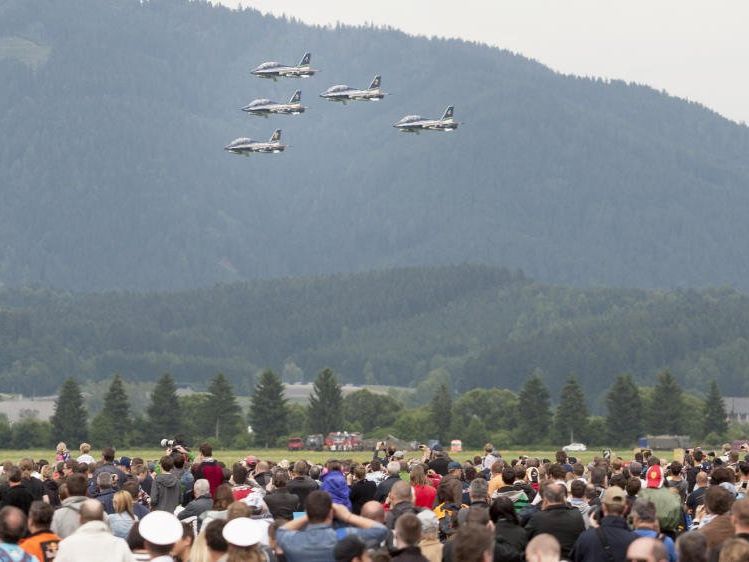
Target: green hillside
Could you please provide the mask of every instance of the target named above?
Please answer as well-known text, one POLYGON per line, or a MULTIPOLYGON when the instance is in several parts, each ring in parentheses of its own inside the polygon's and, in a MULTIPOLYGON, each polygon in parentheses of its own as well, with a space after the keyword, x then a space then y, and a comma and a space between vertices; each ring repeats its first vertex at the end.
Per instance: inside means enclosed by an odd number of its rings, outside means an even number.
POLYGON ((5 289, 0 292, 0 391, 41 395, 55 392, 65 376, 99 380, 118 372, 130 381, 151 381, 166 370, 180 382, 201 389, 215 372, 224 372, 243 395, 250 392, 258 368, 271 367, 289 382, 311 381, 323 367, 332 367, 344 382, 415 386, 437 368, 449 372, 456 390, 494 386, 517 390, 532 371, 540 369, 554 396, 570 373, 577 374, 589 399, 596 404, 617 373, 631 372, 641 384, 652 386, 655 373, 668 367, 686 388, 702 392, 714 376, 726 395, 745 395, 749 390, 749 340, 749 298, 732 290, 664 291, 565 288, 537 283, 508 270, 466 265, 440 268, 413 268, 323 277, 255 281, 173 293, 108 293, 84 295, 37 289, 5 289))
MULTIPOLYGON (((329 29, 183 0, 74 0, 5 0, 0 7, 0 283, 11 286, 36 285, 76 291, 185 289, 238 280, 475 262, 518 268, 540 282, 584 286, 690 287, 730 285, 749 288, 749 128, 727 121, 708 109, 638 85, 563 76, 525 58, 498 49, 460 41, 414 38, 393 30, 343 27, 329 29), (383 74, 383 87, 393 94, 380 103, 343 106, 322 101, 316 95, 334 82, 366 85, 375 73, 383 74), (464 125, 454 134, 401 135, 389 126, 406 113, 437 115, 450 103, 464 125), (249 75, 250 68, 264 60, 295 62, 308 49, 321 73, 308 81, 262 81, 249 75), (285 101, 300 84, 309 110, 303 116, 265 120, 248 118, 237 109, 257 96, 285 101), (267 137, 279 125, 291 147, 282 155, 243 159, 226 154, 221 147, 237 136, 267 137)), ((318 353, 334 357, 335 346, 327 341, 318 353)))

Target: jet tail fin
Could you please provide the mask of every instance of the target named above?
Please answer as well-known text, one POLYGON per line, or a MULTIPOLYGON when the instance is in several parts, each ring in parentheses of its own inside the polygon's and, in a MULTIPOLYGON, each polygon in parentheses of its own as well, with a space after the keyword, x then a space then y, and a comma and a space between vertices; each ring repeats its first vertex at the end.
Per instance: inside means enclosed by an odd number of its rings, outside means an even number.
POLYGON ((447 107, 441 119, 442 120, 452 119, 453 117, 454 109, 454 105, 453 107, 452 105, 447 107))
POLYGON ((369 87, 369 89, 375 89, 380 88, 381 82, 381 77, 380 75, 376 75, 372 81, 369 87))
POLYGON ((297 90, 292 97, 288 103, 292 104, 300 102, 301 98, 301 90, 297 90))
POLYGON ((297 66, 301 67, 309 65, 311 60, 311 53, 308 52, 304 54, 304 55, 300 62, 297 66))
POLYGON ((281 129, 276 129, 273 133, 271 137, 269 142, 273 143, 277 143, 280 142, 281 136, 281 129))

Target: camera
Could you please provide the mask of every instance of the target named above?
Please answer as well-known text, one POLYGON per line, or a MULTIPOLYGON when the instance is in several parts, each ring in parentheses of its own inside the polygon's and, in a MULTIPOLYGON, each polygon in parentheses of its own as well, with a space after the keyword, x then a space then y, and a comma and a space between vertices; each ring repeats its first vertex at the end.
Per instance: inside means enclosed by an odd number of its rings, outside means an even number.
POLYGON ((161 439, 160 444, 162 448, 166 449, 166 454, 168 455, 175 451, 185 454, 189 453, 189 449, 186 445, 185 441, 181 437, 177 436, 171 439, 165 438, 161 439))

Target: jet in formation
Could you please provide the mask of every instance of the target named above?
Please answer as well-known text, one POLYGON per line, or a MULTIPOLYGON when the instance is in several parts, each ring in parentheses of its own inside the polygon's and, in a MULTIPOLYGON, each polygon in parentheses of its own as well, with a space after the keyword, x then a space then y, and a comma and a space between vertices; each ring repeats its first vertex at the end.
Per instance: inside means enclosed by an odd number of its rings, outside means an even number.
POLYGON ((307 78, 315 74, 318 71, 310 66, 311 53, 305 53, 299 64, 295 66, 290 66, 275 62, 264 62, 250 72, 257 77, 273 79, 275 81, 280 77, 286 77, 307 78))
POLYGON ((249 138, 238 138, 234 140, 225 147, 226 150, 234 154, 249 156, 252 153, 279 153, 284 151, 286 146, 280 142, 281 134, 281 129, 276 129, 272 135, 269 141, 265 142, 253 140, 249 138))
POLYGON ((267 118, 269 114, 286 114, 297 115, 304 112, 306 108, 301 103, 301 90, 297 90, 288 103, 280 103, 267 99, 256 99, 240 109, 252 115, 262 116, 267 118))
POLYGON ((377 74, 367 89, 358 89, 350 87, 346 85, 336 85, 329 88, 324 92, 320 94, 320 97, 337 102, 341 102, 345 104, 349 101, 378 101, 384 98, 387 94, 381 90, 381 76, 377 74))
POLYGON ((429 119, 416 115, 408 115, 404 117, 397 122, 393 126, 403 132, 419 133, 423 130, 444 131, 454 131, 461 124, 453 119, 454 106, 448 106, 440 119, 429 119))

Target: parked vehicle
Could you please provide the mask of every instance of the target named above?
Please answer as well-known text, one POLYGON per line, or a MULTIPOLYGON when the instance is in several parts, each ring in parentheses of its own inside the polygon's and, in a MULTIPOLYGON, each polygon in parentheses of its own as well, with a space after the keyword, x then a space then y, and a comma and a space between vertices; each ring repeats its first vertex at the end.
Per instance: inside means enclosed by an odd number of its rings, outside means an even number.
POLYGON ((287 447, 289 451, 299 451, 304 449, 305 445, 304 440, 300 437, 292 437, 288 439, 287 447))
POLYGON ((324 439, 322 434, 311 434, 306 437, 305 442, 305 449, 315 451, 322 451, 324 444, 324 439))

